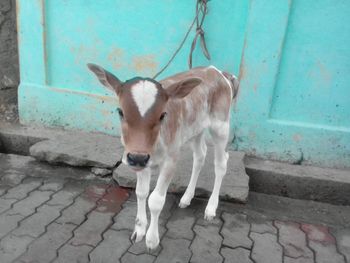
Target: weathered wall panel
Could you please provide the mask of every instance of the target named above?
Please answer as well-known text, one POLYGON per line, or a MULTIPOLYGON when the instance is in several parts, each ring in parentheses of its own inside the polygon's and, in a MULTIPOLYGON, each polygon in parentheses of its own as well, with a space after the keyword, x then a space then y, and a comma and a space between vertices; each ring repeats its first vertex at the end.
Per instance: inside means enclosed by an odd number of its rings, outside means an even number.
MULTIPOLYGON (((210 62, 206 61, 198 46, 194 54, 194 66, 213 64, 219 68, 239 75, 241 82, 240 90, 232 112, 232 130, 236 135, 232 146, 255 155, 294 162, 310 162, 330 166, 350 167, 350 55, 349 2, 325 0, 315 1, 286 0, 276 1, 250 0, 209 1, 209 12, 204 25, 208 47, 212 57, 210 62)), ((114 94, 104 89, 86 69, 86 63, 93 62, 104 66, 123 80, 138 75, 151 77, 166 63, 180 43, 194 16, 195 1, 180 0, 154 1, 122 1, 108 0, 104 1, 80 0, 70 1, 18 0, 18 5, 21 81, 19 96, 20 115, 22 123, 33 123, 117 134, 119 125, 115 109, 118 103, 114 94)), ((187 69, 187 58, 194 31, 167 71, 159 78, 187 69)))

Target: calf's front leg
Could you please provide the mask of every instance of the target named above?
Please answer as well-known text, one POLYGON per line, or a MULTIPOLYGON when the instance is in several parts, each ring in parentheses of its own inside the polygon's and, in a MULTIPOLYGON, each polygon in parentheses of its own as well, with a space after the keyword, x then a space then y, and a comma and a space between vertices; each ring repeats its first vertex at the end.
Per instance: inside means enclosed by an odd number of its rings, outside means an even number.
POLYGON ((137 242, 141 241, 145 235, 146 231, 147 223, 146 204, 146 200, 148 196, 149 192, 149 188, 151 176, 151 169, 149 168, 145 168, 145 169, 137 173, 136 195, 137 197, 137 212, 134 231, 131 237, 131 241, 137 242))
POLYGON ((148 200, 149 210, 150 208, 151 218, 150 225, 147 231, 146 238, 146 245, 148 249, 155 249, 159 244, 159 240, 158 221, 160 213, 164 205, 166 197, 167 190, 170 183, 172 179, 175 166, 175 159, 171 158, 167 158, 162 167, 158 178, 157 183, 155 188, 151 194, 148 200))

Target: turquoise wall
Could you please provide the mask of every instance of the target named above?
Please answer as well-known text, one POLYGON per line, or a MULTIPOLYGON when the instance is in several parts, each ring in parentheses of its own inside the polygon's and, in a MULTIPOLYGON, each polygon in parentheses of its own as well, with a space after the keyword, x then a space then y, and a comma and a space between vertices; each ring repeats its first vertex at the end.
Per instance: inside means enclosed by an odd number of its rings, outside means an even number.
MULTIPOLYGON (((194 53, 194 65, 214 65, 219 68, 239 75, 241 83, 240 91, 232 111, 232 131, 236 135, 232 145, 236 149, 243 150, 250 154, 282 160, 311 162, 331 166, 350 167, 350 44, 350 18, 350 2, 326 0, 313 1, 289 0, 272 1, 254 0, 210 0, 209 11, 204 26, 208 48, 212 57, 208 62, 201 53, 199 45, 194 53)), ((86 63, 93 62, 104 66, 124 80, 137 75, 151 77, 166 63, 178 46, 192 21, 195 11, 195 1, 181 0, 147 1, 107 0, 103 1, 81 0, 67 1, 17 0, 21 82, 19 90, 19 109, 21 122, 25 124, 39 124, 115 134, 119 132, 118 118, 116 113, 117 101, 114 94, 103 88, 86 68, 86 63)), ((187 69, 187 62, 193 31, 183 48, 170 66, 158 79, 187 69)))

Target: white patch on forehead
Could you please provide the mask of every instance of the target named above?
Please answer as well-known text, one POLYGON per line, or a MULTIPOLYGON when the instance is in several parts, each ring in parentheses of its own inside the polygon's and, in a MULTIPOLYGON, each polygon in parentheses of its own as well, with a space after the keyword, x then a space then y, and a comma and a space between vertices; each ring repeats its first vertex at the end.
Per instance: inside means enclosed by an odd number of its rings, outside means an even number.
POLYGON ((142 80, 137 83, 131 87, 131 92, 134 100, 138 108, 140 115, 143 117, 147 111, 151 108, 155 101, 157 93, 158 92, 156 87, 155 84, 150 81, 144 80, 142 80))

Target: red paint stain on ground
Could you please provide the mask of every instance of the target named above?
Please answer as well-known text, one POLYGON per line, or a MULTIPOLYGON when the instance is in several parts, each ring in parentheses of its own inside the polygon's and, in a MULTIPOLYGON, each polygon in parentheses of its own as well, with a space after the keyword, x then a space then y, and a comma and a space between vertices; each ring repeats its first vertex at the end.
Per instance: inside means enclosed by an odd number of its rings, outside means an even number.
POLYGON ((112 214, 118 213, 121 209, 122 204, 128 199, 129 195, 129 193, 127 189, 122 188, 118 186, 112 186, 107 189, 107 194, 103 196, 103 198, 98 201, 96 210, 100 212, 107 213, 114 213, 112 214))
POLYGON ((305 224, 301 224, 301 226, 302 230, 306 233, 309 240, 324 244, 324 245, 331 244, 335 244, 335 238, 330 234, 329 229, 328 227, 319 225, 305 224))
POLYGON ((104 193, 105 194, 108 187, 108 185, 91 185, 93 186, 88 186, 85 190, 84 197, 85 197, 89 200, 95 202, 99 199, 103 197, 104 193))

